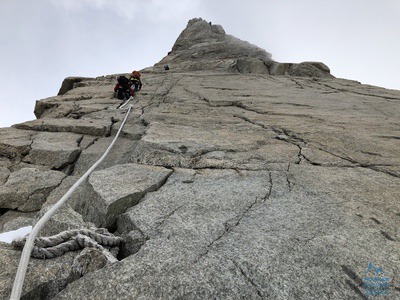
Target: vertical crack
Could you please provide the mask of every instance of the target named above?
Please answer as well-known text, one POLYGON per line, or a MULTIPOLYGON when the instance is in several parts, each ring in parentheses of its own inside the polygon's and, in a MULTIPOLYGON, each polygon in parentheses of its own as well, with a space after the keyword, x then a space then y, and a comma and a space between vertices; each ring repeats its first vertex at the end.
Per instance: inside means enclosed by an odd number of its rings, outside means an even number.
POLYGON ((77 144, 77 145, 79 148, 84 137, 84 135, 81 135, 79 139, 78 137, 77 144))
POLYGON ((302 153, 302 148, 301 146, 297 144, 297 146, 299 149, 298 156, 297 154, 298 159, 299 160, 295 162, 295 164, 299 164, 303 161, 302 160, 304 157, 302 153))
POLYGON ((294 184, 291 180, 292 174, 291 176, 290 170, 291 164, 289 161, 288 166, 286 172, 286 177, 287 185, 290 192, 293 189, 294 185, 294 184))
POLYGON ((166 81, 170 79, 172 77, 168 76, 170 77, 165 77, 164 79, 158 88, 156 89, 151 98, 151 102, 153 102, 154 101, 157 95, 157 92, 160 88, 165 87, 166 90, 162 92, 161 97, 160 95, 161 101, 156 102, 156 107, 160 106, 160 104, 164 103, 167 96, 171 91, 183 78, 183 77, 177 78, 179 79, 172 78, 170 82, 169 81, 169 86, 166 85, 166 81))
POLYGON ((272 193, 273 185, 272 174, 273 173, 269 172, 269 189, 264 198, 263 199, 264 204, 266 201, 270 199, 272 193))
MULTIPOLYGON (((29 153, 30 153, 33 147, 33 144, 36 138, 36 135, 30 135, 30 141, 31 139, 29 146, 27 148, 29 149, 23 149, 25 150, 20 153, 21 156, 20 157, 21 162, 29 153)), ((15 156, 9 157, 11 158, 18 157, 18 151, 17 154, 15 156)))
MULTIPOLYGON (((7 169, 9 172, 5 177, 3 181, 4 182, 0 182, 0 185, 7 183, 7 182, 9 179, 12 172, 9 167, 8 169, 7 167, 7 169)), ((1 212, 0 215, 1 217, 1 212)))
POLYGON ((254 287, 256 291, 259 298, 264 299, 265 299, 262 292, 261 292, 256 284, 244 271, 235 260, 231 259, 230 260, 240 272, 241 274, 246 280, 250 285, 254 287))
POLYGON ((204 251, 198 255, 200 256, 193 262, 195 263, 199 262, 201 258, 202 258, 208 254, 215 243, 222 239, 227 234, 232 231, 232 229, 238 226, 244 217, 253 207, 255 205, 259 202, 257 196, 254 201, 238 216, 236 217, 236 221, 232 222, 230 225, 229 221, 233 220, 231 219, 224 223, 224 229, 222 233, 215 238, 212 242, 207 245, 205 251, 204 251))

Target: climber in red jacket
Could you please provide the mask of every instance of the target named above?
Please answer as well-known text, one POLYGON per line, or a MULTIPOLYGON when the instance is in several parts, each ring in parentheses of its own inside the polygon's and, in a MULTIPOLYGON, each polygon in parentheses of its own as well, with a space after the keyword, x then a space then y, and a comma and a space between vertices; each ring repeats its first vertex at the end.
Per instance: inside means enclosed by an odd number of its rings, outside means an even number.
POLYGON ((142 85, 141 78, 140 80, 141 75, 137 70, 133 71, 129 80, 131 86, 134 86, 135 91, 139 91, 141 89, 142 85))

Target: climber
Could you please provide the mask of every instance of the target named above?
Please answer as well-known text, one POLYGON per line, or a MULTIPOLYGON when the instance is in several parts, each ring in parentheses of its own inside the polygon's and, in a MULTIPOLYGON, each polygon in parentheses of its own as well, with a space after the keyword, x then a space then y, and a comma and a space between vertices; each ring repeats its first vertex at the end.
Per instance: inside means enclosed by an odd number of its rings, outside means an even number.
POLYGON ((133 98, 134 94, 134 90, 132 89, 130 84, 128 78, 122 75, 120 76, 118 76, 117 81, 118 81, 114 88, 115 96, 119 99, 121 100, 128 99, 132 96, 133 98))
POLYGON ((140 80, 141 75, 137 70, 133 71, 129 80, 129 82, 130 86, 134 86, 134 90, 137 91, 139 91, 141 89, 142 85, 141 78, 140 80))

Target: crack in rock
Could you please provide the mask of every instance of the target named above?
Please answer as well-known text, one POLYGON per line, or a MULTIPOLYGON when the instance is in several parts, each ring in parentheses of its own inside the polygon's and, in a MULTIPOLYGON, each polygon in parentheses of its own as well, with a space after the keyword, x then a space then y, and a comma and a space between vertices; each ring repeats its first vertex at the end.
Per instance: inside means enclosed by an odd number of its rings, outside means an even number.
POLYGON ((263 129, 272 131, 277 134, 278 134, 276 138, 276 139, 284 141, 295 145, 298 146, 299 142, 300 143, 304 145, 307 145, 307 143, 304 139, 300 138, 297 134, 287 129, 271 125, 266 125, 252 120, 247 117, 236 115, 233 116, 236 117, 256 126, 260 127, 263 129))
POLYGON ((353 159, 339 155, 328 150, 320 147, 315 147, 319 150, 349 162, 353 164, 354 164, 353 168, 359 167, 364 168, 389 175, 400 179, 400 175, 396 174, 396 173, 385 170, 378 169, 377 167, 382 166, 395 166, 397 165, 387 164, 364 164, 357 161, 353 159))
POLYGON ((286 172, 286 178, 287 184, 289 191, 293 191, 292 190, 295 184, 290 180, 294 178, 293 177, 290 172, 291 163, 289 161, 288 166, 286 172))
POLYGON ((92 222, 97 226, 107 227, 109 230, 114 231, 116 225, 117 218, 121 215, 128 209, 136 205, 144 200, 146 195, 151 192, 156 192, 163 187, 175 170, 163 167, 159 167, 136 164, 124 164, 97 171, 92 173, 88 180, 89 187, 83 196, 85 200, 74 203, 74 209, 83 215, 86 220, 92 222), (117 189, 113 187, 120 187, 117 189))
POLYGON ((264 204, 266 201, 270 199, 272 193, 273 187, 273 183, 272 176, 271 172, 268 172, 269 176, 269 189, 264 198, 263 199, 264 204))
POLYGON ((257 285, 246 273, 239 265, 235 260, 231 259, 230 260, 240 272, 241 274, 246 280, 250 285, 254 287, 256 291, 259 298, 264 299, 266 298, 260 290, 257 285))
POLYGON ((164 217, 162 221, 156 226, 156 229, 158 229, 163 226, 166 221, 174 215, 177 211, 181 209, 184 205, 182 205, 178 207, 173 210, 165 216, 164 217))
POLYGON ((300 89, 304 89, 304 88, 300 83, 300 82, 291 77, 287 76, 284 76, 289 79, 297 85, 300 89))
POLYGON ((341 265, 341 267, 343 271, 351 280, 347 279, 346 280, 347 285, 359 295, 363 299, 368 299, 361 290, 362 287, 363 289, 364 284, 363 280, 349 267, 344 265, 341 265))
POLYGON ((256 197, 254 201, 239 215, 229 220, 224 223, 224 229, 222 233, 218 236, 210 243, 207 245, 205 251, 202 252, 204 253, 200 253, 198 257, 194 262, 195 263, 199 262, 202 258, 208 254, 215 243, 216 243, 233 230, 233 228, 237 227, 248 212, 258 203, 260 203, 257 197, 256 197))
POLYGON ((340 92, 346 92, 355 94, 363 96, 375 97, 387 100, 387 101, 394 100, 400 100, 400 98, 396 97, 392 97, 387 95, 383 95, 367 93, 358 92, 354 90, 342 88, 342 89, 337 88, 329 85, 330 84, 324 83, 319 83, 324 86, 340 92))
POLYGON ((164 78, 160 85, 155 91, 151 98, 151 101, 154 101, 157 95, 157 91, 162 88, 165 88, 166 90, 162 92, 161 96, 159 96, 161 99, 161 101, 158 101, 155 106, 159 108, 160 104, 165 103, 165 100, 167 96, 175 86, 177 86, 179 82, 184 78, 182 77, 177 78, 179 79, 172 78, 172 76, 168 76, 164 78), (169 80, 169 86, 166 85, 166 81, 169 80))
MULTIPOLYGON (((300 150, 298 155, 299 161, 295 164, 300 164, 303 158, 307 161, 312 165, 321 165, 311 161, 302 154, 302 145, 308 145, 308 142, 291 131, 286 129, 273 126, 265 125, 252 120, 247 117, 235 115, 234 117, 239 118, 247 122, 260 127, 267 130, 271 130, 278 134, 275 138, 292 144, 298 146, 300 150)), ((319 147, 312 147, 329 154, 349 162, 356 165, 354 167, 360 167, 367 168, 374 171, 384 173, 391 176, 395 177, 400 178, 400 177, 397 173, 386 170, 382 170, 376 167, 383 166, 395 166, 391 164, 386 165, 380 164, 381 165, 375 164, 366 165, 368 164, 363 164, 353 159, 347 157, 341 156, 323 148, 319 147)))

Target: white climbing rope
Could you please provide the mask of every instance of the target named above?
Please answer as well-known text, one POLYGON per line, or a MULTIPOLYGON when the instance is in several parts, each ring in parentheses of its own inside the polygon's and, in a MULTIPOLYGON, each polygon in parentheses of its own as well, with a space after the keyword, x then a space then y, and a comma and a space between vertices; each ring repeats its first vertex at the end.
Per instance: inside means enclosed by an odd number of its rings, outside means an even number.
POLYGON ((133 98, 131 95, 129 99, 127 99, 127 101, 118 108, 120 109, 124 108, 130 101, 130 100, 134 99, 133 98))
MULTIPOLYGON (((108 251, 116 256, 119 250, 119 246, 122 241, 122 237, 115 236, 108 232, 108 230, 104 228, 95 228, 87 229, 78 229, 68 230, 52 236, 46 237, 35 237, 34 246, 31 253, 31 257, 46 259, 47 258, 54 258, 62 255, 65 253, 88 247, 100 249, 104 253, 108 251)), ((18 238, 12 241, 12 247, 15 249, 22 249, 24 246, 26 241, 26 237, 22 238, 18 238)))
POLYGON ((93 171, 104 159, 108 154, 115 143, 126 122, 126 121, 133 106, 129 105, 128 110, 124 119, 115 137, 108 148, 97 162, 71 187, 63 197, 48 210, 36 224, 33 228, 28 237, 22 252, 19 264, 16 275, 14 281, 12 290, 10 300, 19 300, 21 295, 25 277, 30 257, 34 244, 35 239, 41 229, 62 205, 68 200, 71 195, 76 189, 93 171))

